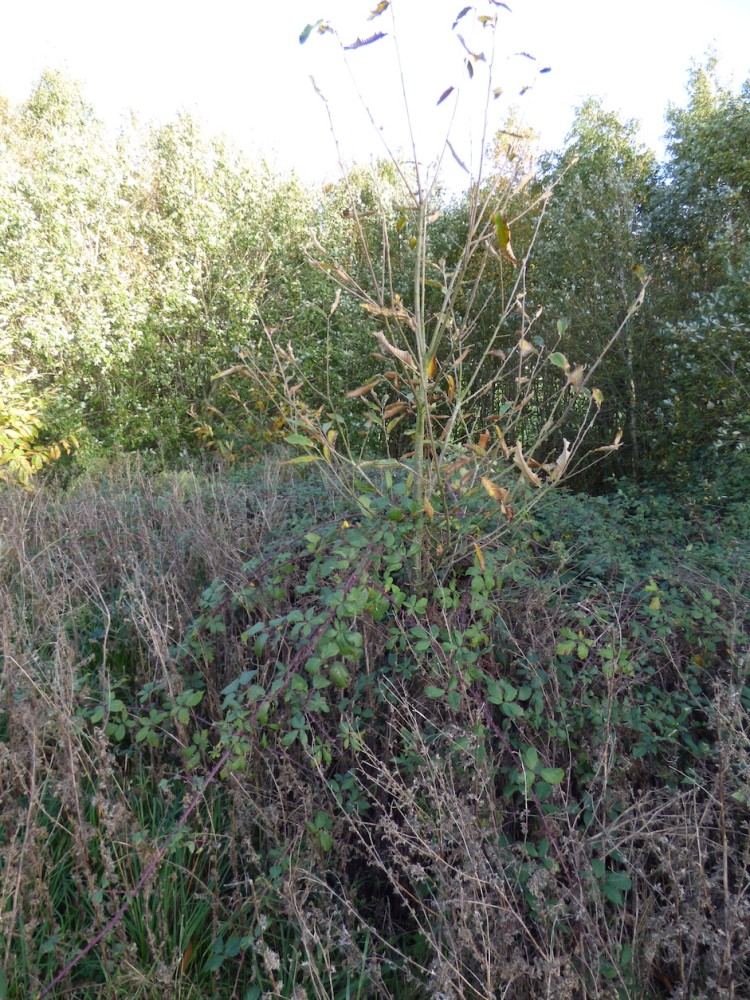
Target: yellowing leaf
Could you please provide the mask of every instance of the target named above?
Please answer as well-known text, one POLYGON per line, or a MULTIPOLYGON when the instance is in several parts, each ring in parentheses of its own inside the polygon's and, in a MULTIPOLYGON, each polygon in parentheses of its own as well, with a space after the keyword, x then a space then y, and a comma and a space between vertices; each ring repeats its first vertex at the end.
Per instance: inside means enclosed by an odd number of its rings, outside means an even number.
POLYGON ((507 494, 507 491, 503 489, 486 477, 482 477, 480 481, 486 492, 494 499, 499 502, 503 499, 502 495, 503 493, 507 494))
POLYGON ((455 379, 450 374, 446 374, 445 378, 448 383, 448 387, 447 398, 449 402, 452 400, 455 394, 455 379))
POLYGON ((370 14, 367 19, 372 20, 382 14, 388 8, 390 4, 390 0, 380 0, 380 1, 370 14))
POLYGON ((483 572, 486 570, 486 565, 484 557, 482 552, 478 544, 474 542, 474 549, 480 566, 483 572))
POLYGON ((315 455, 301 455, 281 463, 284 465, 294 465, 320 461, 320 457, 315 455))
POLYGON ((601 407, 603 400, 603 394, 601 390, 595 387, 592 391, 592 397, 597 407, 601 407))
POLYGON ((435 356, 434 356, 429 359, 427 370, 427 376, 430 380, 434 379, 435 375, 437 371, 437 360, 435 356))
POLYGON ((508 490, 496 484, 486 477, 482 477, 481 481, 482 485, 488 494, 500 505, 501 511, 508 520, 512 520, 514 515, 513 509, 510 505, 510 494, 508 490))
POLYGON ((435 512, 433 507, 429 499, 425 497, 424 502, 424 510, 426 514, 431 521, 434 519, 435 512))
POLYGON ((510 241, 510 230, 507 221, 501 213, 496 213, 494 217, 495 228, 498 242, 501 248, 505 246, 510 241))
POLYGON ((502 213, 496 212, 493 217, 498 244, 501 249, 513 265, 517 265, 517 261, 511 245, 511 237, 510 228, 506 219, 502 213))
POLYGON ((535 349, 532 343, 522 337, 518 342, 518 348, 521 358, 526 358, 529 354, 533 353, 535 349))

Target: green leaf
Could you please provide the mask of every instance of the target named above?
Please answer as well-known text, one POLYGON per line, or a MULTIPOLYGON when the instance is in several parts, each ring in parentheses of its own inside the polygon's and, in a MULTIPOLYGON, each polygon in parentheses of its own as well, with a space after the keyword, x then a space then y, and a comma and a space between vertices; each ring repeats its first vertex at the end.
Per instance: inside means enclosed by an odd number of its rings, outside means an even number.
POLYGON ((297 446, 310 447, 315 447, 315 443, 310 439, 303 435, 295 433, 286 436, 285 439, 287 443, 297 446))
POLYGON ((596 878, 600 879, 604 876, 606 869, 604 861, 598 857, 591 860, 591 865, 592 871, 596 878))
POLYGON ((607 876, 607 883, 614 886, 619 889, 625 891, 629 891, 632 887, 632 879, 624 872, 610 872, 607 876))
POLYGON ((517 697, 519 693, 517 688, 507 681, 502 681, 503 685, 505 694, 505 699, 508 701, 514 701, 517 697))
POLYGON ((445 690, 439 687, 431 685, 427 685, 424 690, 426 697, 433 699, 437 699, 443 697, 445 694, 445 690))
POLYGON ((343 689, 347 687, 351 679, 350 673, 344 664, 340 662, 336 662, 331 667, 329 671, 329 677, 333 684, 338 688, 343 689))
POLYGON ((611 902, 615 905, 620 906, 624 905, 624 898, 621 892, 615 887, 606 882, 600 886, 602 894, 611 902))
POLYGON ((505 701, 505 694, 499 682, 494 680, 487 682, 487 699, 491 704, 502 705, 505 701))
POLYGON ((569 369, 569 364, 568 359, 561 352, 554 352, 549 357, 550 363, 562 369, 569 369))
POLYGON ((536 770, 539 762, 539 757, 538 752, 535 747, 530 746, 523 752, 522 757, 525 766, 532 771, 536 770))
POLYGON ((245 691, 245 699, 250 703, 256 702, 265 696, 265 688, 257 684, 253 684, 245 691))
POLYGON ((508 243, 510 239, 510 230, 507 222, 503 215, 499 212, 494 215, 493 219, 498 242, 501 247, 505 247, 508 243))
POLYGON ((333 846, 333 838, 329 832, 325 830, 320 830, 318 834, 320 845, 324 852, 329 852, 333 846))
POLYGON ((564 780, 566 772, 561 768, 543 768, 539 770, 539 775, 543 780, 551 785, 559 785, 564 780))
POLYGON ((322 25, 322 19, 319 19, 317 22, 309 24, 304 28, 299 37, 299 43, 304 44, 307 40, 312 32, 322 25))
POLYGON ((214 954, 207 959, 202 970, 208 972, 217 971, 222 965, 224 961, 224 954, 214 954))
POLYGON ((227 942, 224 953, 226 958, 234 958, 239 954, 242 947, 242 939, 237 935, 232 935, 227 942))

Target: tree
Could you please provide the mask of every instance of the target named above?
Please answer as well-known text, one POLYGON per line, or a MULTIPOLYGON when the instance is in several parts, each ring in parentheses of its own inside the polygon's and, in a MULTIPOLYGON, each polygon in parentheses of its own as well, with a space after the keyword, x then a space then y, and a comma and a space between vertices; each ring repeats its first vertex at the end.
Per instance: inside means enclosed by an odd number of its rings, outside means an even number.
MULTIPOLYGON (((557 350, 564 327, 542 339, 527 303, 527 256, 520 260, 513 248, 513 203, 516 187, 500 170, 488 181, 483 158, 470 179, 460 240, 444 255, 435 236, 444 207, 439 184, 442 161, 450 157, 465 165, 448 135, 435 165, 424 167, 416 153, 408 164, 393 154, 390 161, 402 185, 402 199, 392 236, 387 203, 375 203, 377 224, 374 234, 370 224, 371 206, 352 197, 348 209, 361 245, 355 267, 317 240, 310 251, 312 265, 330 276, 336 292, 332 313, 344 298, 351 299, 379 324, 372 334, 382 369, 347 394, 364 402, 371 425, 380 427, 386 440, 398 425, 408 449, 392 459, 374 463, 387 470, 383 484, 368 472, 373 463, 354 447, 341 412, 323 416, 303 403, 300 372, 293 345, 275 347, 277 370, 273 377, 250 358, 243 374, 266 385, 271 396, 281 388, 278 406, 292 430, 286 441, 305 450, 297 462, 322 461, 347 480, 364 516, 373 516, 372 493, 388 494, 394 484, 392 470, 405 475, 409 515, 415 519, 412 571, 417 593, 424 588, 431 573, 464 559, 469 542, 464 530, 466 508, 480 496, 493 502, 485 515, 491 538, 503 534, 513 517, 515 503, 530 504, 526 487, 540 490, 563 479, 601 405, 602 393, 557 350), (562 434, 569 424, 574 428, 569 441, 562 434), (541 380, 548 388, 543 394, 535 390, 541 380)), ((493 67, 497 3, 481 11, 466 6, 451 25, 460 44, 462 69, 471 81, 483 66, 493 67), (469 26, 476 28, 482 48, 466 42, 469 26)), ((620 310, 601 353, 608 351, 637 307, 640 300, 620 310)), ((345 52, 381 42, 387 33, 378 30, 341 48, 345 52)), ((302 31, 302 43, 313 33, 336 33, 321 20, 302 31)), ((452 85, 435 97, 438 108, 459 95, 452 85)), ((490 75, 484 94, 484 121, 495 89, 490 75)), ((391 5, 384 0, 371 12, 370 21, 382 16, 391 5)), ((535 202, 543 209, 550 192, 542 187, 535 202)))
MULTIPOLYGON (((652 153, 638 143, 636 122, 623 122, 596 99, 588 99, 578 110, 563 152, 546 157, 541 164, 540 180, 543 185, 555 185, 531 260, 528 300, 532 306, 545 308, 539 327, 549 337, 559 319, 566 323, 562 346, 579 365, 599 356, 640 290, 644 275, 641 242, 644 214, 652 192, 655 166, 652 153)), ((624 456, 629 456, 629 470, 637 475, 645 445, 642 418, 646 404, 642 397, 653 360, 646 312, 632 321, 601 363, 596 378, 604 397, 601 418, 601 433, 607 440, 617 428, 625 429, 624 456)))
POLYGON ((728 446, 742 446, 747 437, 750 376, 749 328, 750 228, 750 80, 735 93, 720 83, 716 58, 709 58, 705 65, 693 68, 689 78, 687 103, 684 108, 671 107, 668 113, 668 156, 649 218, 648 238, 657 276, 655 312, 666 360, 660 370, 658 404, 654 407, 662 462, 678 456, 684 460, 728 446))

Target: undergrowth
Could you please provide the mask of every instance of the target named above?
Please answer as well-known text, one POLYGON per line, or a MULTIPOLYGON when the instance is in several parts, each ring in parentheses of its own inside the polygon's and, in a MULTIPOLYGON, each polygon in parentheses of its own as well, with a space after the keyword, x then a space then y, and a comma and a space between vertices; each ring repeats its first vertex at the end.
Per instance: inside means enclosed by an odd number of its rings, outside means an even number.
POLYGON ((146 477, 132 464, 58 491, 0 492, 0 617, 3 703, 0 718, 1 997, 330 998, 710 998, 749 996, 750 742, 748 669, 750 512, 745 496, 727 479, 695 484, 678 494, 626 485, 599 499, 558 492, 487 544, 491 500, 468 502, 459 519, 469 555, 444 569, 417 595, 409 582, 413 553, 416 520, 425 516, 399 484, 354 517, 320 483, 269 460, 240 478, 185 472, 146 477))

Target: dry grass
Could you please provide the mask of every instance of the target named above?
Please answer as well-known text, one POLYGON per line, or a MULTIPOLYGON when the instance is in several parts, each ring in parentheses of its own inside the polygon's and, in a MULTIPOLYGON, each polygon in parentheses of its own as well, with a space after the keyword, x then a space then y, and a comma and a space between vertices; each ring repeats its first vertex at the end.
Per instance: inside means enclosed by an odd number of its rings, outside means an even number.
MULTIPOLYGON (((739 999, 750 995, 750 725, 737 693, 748 664, 735 656, 730 670, 717 669, 702 729, 715 749, 688 773, 666 754, 657 768, 628 754, 621 721, 595 734, 558 734, 527 724, 522 734, 546 766, 563 766, 567 775, 546 801, 508 789, 524 762, 505 718, 476 692, 465 688, 455 712, 422 695, 422 683, 386 669, 386 626, 364 619, 366 679, 358 708, 372 707, 371 723, 352 743, 341 735, 355 720, 351 703, 308 714, 309 747, 286 743, 283 699, 277 708, 279 728, 243 730, 241 720, 227 728, 221 690, 250 663, 241 604, 219 604, 223 629, 210 637, 212 658, 183 655, 207 584, 220 579, 232 595, 248 585, 248 559, 276 551, 293 514, 280 465, 269 461, 250 486, 191 471, 151 478, 129 465, 63 492, 0 492, 0 622, 3 698, 0 719, 0 939, 9 997, 38 997, 57 972, 108 923, 179 819, 222 739, 242 738, 247 744, 243 767, 213 785, 127 913, 53 994, 74 997, 380 997, 467 1000, 739 999), (112 697, 123 701, 126 716, 146 712, 155 690, 167 705, 197 686, 208 693, 188 723, 165 724, 157 745, 114 737, 112 697), (182 752, 197 731, 207 734, 200 771, 185 773, 182 752), (593 755, 588 785, 574 775, 583 753, 593 755), (331 749, 329 759, 312 753, 314 741, 331 749), (228 950, 212 973, 219 939, 228 950)), ((537 589, 496 609, 516 638, 511 655, 531 676, 546 663, 546 716, 571 684, 549 666, 560 626, 558 605, 537 589)), ((267 684, 294 647, 288 624, 255 660, 267 684)), ((315 605, 316 595, 292 596, 305 577, 301 558, 267 618, 315 605)), ((611 706, 634 692, 637 681, 623 676, 601 690, 611 706)), ((667 684, 682 684, 679 649, 662 673, 667 684)), ((399 612, 389 620, 408 647, 410 620, 399 612)), ((617 606, 621 627, 632 609, 620 594, 617 606)), ((744 599, 736 594, 731 614, 742 620, 744 599)))

